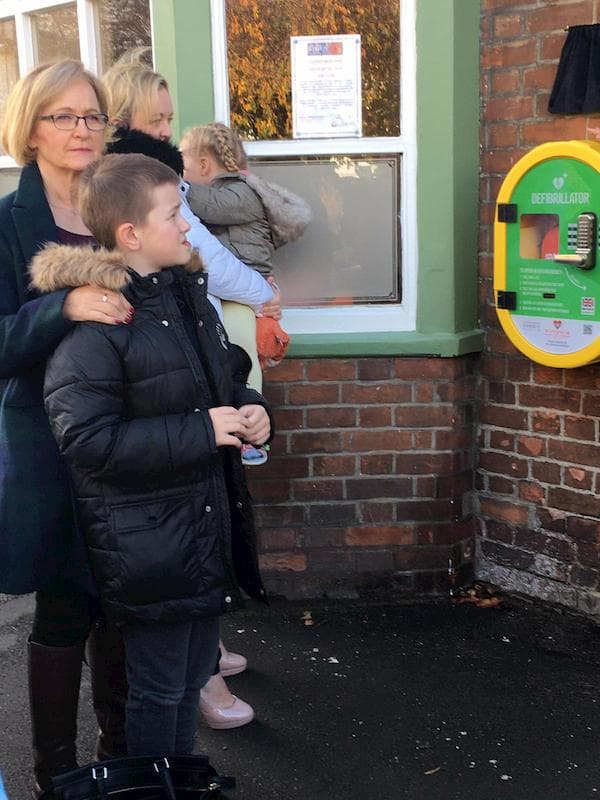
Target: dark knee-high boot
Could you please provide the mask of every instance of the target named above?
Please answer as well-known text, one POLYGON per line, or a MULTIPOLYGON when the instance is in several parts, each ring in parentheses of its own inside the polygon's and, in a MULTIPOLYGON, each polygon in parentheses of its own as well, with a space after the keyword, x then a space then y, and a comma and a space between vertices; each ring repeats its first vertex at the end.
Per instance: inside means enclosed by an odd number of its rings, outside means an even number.
POLYGON ((87 644, 87 657, 90 668, 93 704, 99 726, 99 732, 96 748, 96 760, 103 760, 126 755, 125 714, 128 689, 125 664, 125 653, 123 641, 120 631, 115 625, 108 624, 103 621, 96 621, 92 627, 87 644))
POLYGON ((29 692, 35 779, 38 785, 35 790, 50 788, 50 777, 77 768, 76 754, 77 712, 84 647, 82 643, 66 647, 51 647, 28 641, 28 654, 29 692))

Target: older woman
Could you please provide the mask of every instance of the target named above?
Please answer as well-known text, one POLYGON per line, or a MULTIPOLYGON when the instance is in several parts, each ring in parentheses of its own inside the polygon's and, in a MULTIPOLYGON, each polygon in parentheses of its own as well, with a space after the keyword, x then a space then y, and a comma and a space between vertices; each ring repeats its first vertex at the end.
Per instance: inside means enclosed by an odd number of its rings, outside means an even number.
MULTIPOLYGON (((138 49, 110 68, 102 78, 108 97, 110 120, 116 127, 109 146, 110 152, 121 153, 137 152, 161 160, 182 176, 183 170, 183 158, 177 147, 170 142, 173 107, 167 80, 138 59, 142 52, 138 49)), ((263 314, 279 318, 281 314, 279 295, 259 273, 246 266, 219 242, 193 213, 186 202, 187 184, 181 180, 180 185, 182 200, 181 214, 192 227, 186 237, 200 253, 208 273, 209 296, 222 319, 221 300, 231 300, 247 305, 261 308, 263 314)), ((222 677, 244 671, 247 659, 237 654, 228 652, 220 641, 221 656, 220 667, 201 691, 200 709, 207 725, 217 729, 235 728, 249 723, 254 717, 253 708, 230 692, 222 677)))
MULTIPOLYGON (((117 325, 128 321, 133 310, 122 295, 90 285, 39 296, 29 288, 27 270, 30 260, 45 242, 80 243, 93 242, 76 209, 75 198, 80 172, 103 153, 108 107, 102 85, 75 60, 38 66, 18 82, 9 98, 2 128, 2 147, 23 169, 17 190, 0 200, 0 592, 16 594, 36 591, 35 617, 28 645, 29 684, 36 792, 47 788, 53 775, 75 767, 77 706, 84 647, 96 610, 92 584, 76 535, 68 476, 50 430, 42 400, 45 360, 76 321, 91 320, 117 325)), ((115 704, 104 679, 111 672, 116 681, 123 671, 117 655, 113 663, 101 663, 93 676, 94 701, 101 724, 100 749, 122 751, 122 741, 106 739, 106 727, 119 739, 122 720, 113 720, 115 704)), ((103 648, 93 647, 92 669, 103 648)))

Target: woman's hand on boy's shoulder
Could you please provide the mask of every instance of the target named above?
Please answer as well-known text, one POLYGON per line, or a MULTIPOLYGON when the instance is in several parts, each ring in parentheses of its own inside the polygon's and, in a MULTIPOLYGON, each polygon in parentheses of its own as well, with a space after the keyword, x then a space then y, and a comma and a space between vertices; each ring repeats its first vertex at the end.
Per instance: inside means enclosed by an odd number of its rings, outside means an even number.
POLYGON ((96 285, 86 285, 71 290, 67 295, 63 307, 63 316, 67 319, 73 321, 92 321, 115 325, 122 323, 130 323, 133 312, 133 307, 120 292, 103 289, 96 285))

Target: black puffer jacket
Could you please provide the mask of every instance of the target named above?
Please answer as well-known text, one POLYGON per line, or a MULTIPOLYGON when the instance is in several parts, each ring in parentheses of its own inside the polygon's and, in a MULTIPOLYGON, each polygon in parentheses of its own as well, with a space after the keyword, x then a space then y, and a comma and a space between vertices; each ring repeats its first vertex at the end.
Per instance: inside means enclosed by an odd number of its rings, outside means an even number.
POLYGON ((31 270, 33 285, 43 292, 92 283, 123 291, 136 310, 132 325, 109 326, 96 323, 79 323, 63 340, 48 363, 44 393, 54 435, 71 468, 81 520, 107 615, 115 621, 172 621, 216 615, 235 607, 240 601, 238 582, 251 596, 264 597, 264 589, 259 575, 251 503, 237 449, 217 447, 208 409, 217 406, 266 405, 262 396, 233 379, 235 367, 246 354, 231 344, 206 295, 206 279, 199 260, 143 278, 126 267, 118 254, 52 245, 33 259, 31 270), (197 325, 200 353, 187 334, 177 297, 191 307, 197 325))

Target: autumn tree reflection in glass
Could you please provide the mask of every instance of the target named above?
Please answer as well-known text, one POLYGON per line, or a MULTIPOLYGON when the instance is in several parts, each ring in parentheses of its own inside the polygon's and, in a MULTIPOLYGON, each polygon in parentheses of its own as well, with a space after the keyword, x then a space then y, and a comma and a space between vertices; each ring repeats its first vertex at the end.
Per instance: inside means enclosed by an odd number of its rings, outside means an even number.
POLYGON ((41 63, 67 58, 80 59, 80 53, 77 11, 75 4, 71 4, 34 12, 30 15, 31 19, 35 57, 35 63, 41 63))
POLYGON ((362 46, 362 101, 363 137, 400 136, 400 5, 398 0, 226 0, 226 17, 231 123, 249 140, 291 139, 292 135, 290 37, 295 35, 360 34, 362 46))
POLYGON ((106 70, 126 52, 133 49, 151 46, 151 26, 149 0, 104 0, 97 5, 102 59, 102 71, 106 70))
POLYGON ((14 18, 8 18, 0 21, 0 120, 3 115, 7 97, 13 85, 18 80, 19 72, 15 22, 14 18))

